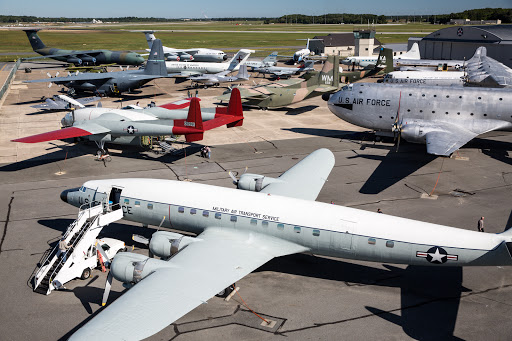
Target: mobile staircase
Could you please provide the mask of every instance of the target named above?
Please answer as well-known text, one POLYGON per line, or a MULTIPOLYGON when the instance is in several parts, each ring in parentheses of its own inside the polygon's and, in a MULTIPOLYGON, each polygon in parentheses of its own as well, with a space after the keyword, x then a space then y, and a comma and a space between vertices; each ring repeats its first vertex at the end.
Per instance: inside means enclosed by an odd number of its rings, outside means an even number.
POLYGON ((103 203, 94 202, 82 206, 79 210, 78 218, 70 225, 63 236, 65 241, 69 247, 66 254, 66 260, 58 255, 59 248, 58 243, 40 263, 40 267, 32 279, 33 286, 33 290, 38 293, 49 295, 52 291, 63 287, 63 284, 75 278, 84 276, 84 262, 90 261, 94 256, 94 262, 96 265, 96 249, 95 247, 96 239, 103 227, 122 218, 124 213, 119 204, 111 205, 107 205, 103 203))

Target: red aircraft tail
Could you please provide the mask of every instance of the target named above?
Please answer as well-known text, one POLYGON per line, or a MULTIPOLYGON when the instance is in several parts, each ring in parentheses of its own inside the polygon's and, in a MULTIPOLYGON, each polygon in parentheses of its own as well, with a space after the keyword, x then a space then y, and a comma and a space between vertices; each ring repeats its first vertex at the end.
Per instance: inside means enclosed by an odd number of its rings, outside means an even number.
POLYGON ((204 131, 199 99, 195 97, 191 99, 187 119, 185 120, 175 120, 172 132, 175 135, 185 135, 187 142, 191 142, 198 141, 202 140, 204 131))
MULTIPOLYGON (((214 121, 223 116, 220 115, 227 115, 232 116, 228 118, 224 117, 224 121, 227 119, 232 122, 226 123, 228 128, 238 126, 242 126, 244 117, 243 116, 243 111, 241 97, 240 92, 238 88, 233 88, 228 106, 229 107, 220 107, 216 108, 216 117, 214 121)), ((207 124, 209 121, 204 123, 207 124)))

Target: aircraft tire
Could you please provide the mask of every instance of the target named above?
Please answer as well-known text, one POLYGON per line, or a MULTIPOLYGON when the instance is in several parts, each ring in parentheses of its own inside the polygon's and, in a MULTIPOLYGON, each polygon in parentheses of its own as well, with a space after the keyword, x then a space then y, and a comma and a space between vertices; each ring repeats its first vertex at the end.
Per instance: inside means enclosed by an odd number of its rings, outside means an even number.
POLYGON ((226 298, 230 294, 232 293, 236 286, 234 282, 233 284, 222 290, 217 294, 215 296, 222 298, 226 298))
POLYGON ((82 273, 81 277, 79 277, 83 280, 84 280, 88 279, 91 275, 91 269, 89 268, 85 268, 82 273))

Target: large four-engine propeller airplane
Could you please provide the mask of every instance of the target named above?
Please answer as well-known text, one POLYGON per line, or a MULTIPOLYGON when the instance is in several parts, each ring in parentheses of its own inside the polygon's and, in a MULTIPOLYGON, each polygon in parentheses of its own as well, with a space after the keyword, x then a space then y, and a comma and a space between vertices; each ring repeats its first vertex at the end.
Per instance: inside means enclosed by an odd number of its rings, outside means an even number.
POLYGON ((142 339, 153 335, 273 258, 303 252, 326 256, 376 262, 444 267, 449 266, 497 266, 512 265, 512 229, 499 234, 485 233, 418 221, 315 201, 335 164, 334 155, 328 149, 318 149, 277 178, 245 173, 236 182, 238 190, 197 183, 152 179, 117 179, 88 181, 79 189, 62 191, 61 199, 70 204, 79 207, 85 203, 103 203, 106 210, 122 205, 123 219, 148 225, 158 225, 198 235, 194 238, 174 232, 160 231, 154 234, 150 242, 150 251, 161 259, 149 258, 143 255, 128 252, 117 254, 112 263, 103 300, 107 300, 111 281, 114 278, 132 287, 72 335, 71 340, 87 340, 101 335, 103 339, 142 339), (111 201, 113 206, 104 204, 111 201))

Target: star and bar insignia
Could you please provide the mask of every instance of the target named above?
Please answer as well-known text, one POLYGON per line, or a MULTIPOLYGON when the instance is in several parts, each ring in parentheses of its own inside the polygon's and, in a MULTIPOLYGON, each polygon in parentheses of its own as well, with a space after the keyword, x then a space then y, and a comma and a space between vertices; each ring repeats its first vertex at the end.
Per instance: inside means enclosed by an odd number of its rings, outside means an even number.
POLYGON ((129 132, 127 133, 132 134, 133 134, 139 130, 135 128, 131 125, 129 126, 125 129, 122 130, 129 132))
POLYGON ((458 259, 458 255, 449 255, 444 249, 440 247, 435 246, 431 248, 426 252, 420 251, 416 251, 416 257, 425 258, 426 258, 428 262, 436 264, 443 264, 447 262, 448 260, 453 261, 457 261, 458 259))

